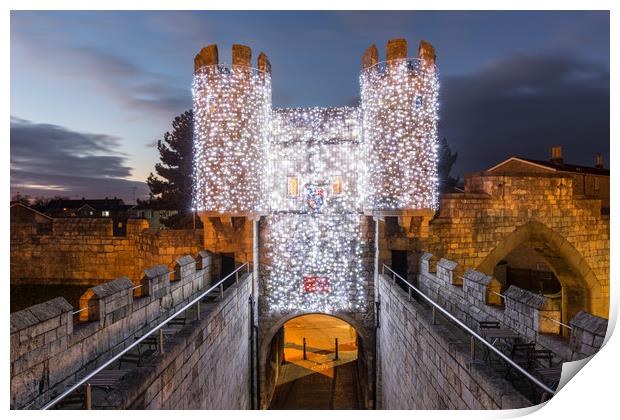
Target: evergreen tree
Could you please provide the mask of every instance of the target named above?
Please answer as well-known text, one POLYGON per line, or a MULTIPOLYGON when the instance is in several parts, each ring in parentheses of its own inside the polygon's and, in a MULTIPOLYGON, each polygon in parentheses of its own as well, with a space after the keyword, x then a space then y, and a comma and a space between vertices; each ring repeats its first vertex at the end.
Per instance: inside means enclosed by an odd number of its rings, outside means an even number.
POLYGON ((459 177, 455 178, 450 176, 450 172, 453 165, 456 161, 459 153, 452 153, 446 138, 445 137, 439 140, 438 159, 439 190, 443 193, 448 192, 459 183, 459 177))
MULTIPOLYGON (((156 141, 161 161, 155 165, 156 176, 152 172, 147 179, 147 183, 154 198, 153 203, 160 207, 177 210, 179 214, 160 220, 165 226, 175 228, 192 228, 192 214, 191 210, 192 198, 192 172, 193 150, 193 112, 189 110, 176 117, 172 123, 172 131, 164 134, 163 138, 156 141)), ((196 216, 196 224, 199 225, 199 220, 196 216)))

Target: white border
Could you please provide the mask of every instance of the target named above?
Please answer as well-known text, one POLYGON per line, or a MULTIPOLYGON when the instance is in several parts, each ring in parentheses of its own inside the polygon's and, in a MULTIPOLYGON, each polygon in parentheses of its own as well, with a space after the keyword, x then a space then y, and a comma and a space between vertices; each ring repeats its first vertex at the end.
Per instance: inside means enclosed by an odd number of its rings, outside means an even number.
MULTIPOLYGON (((350 413, 358 417, 386 415, 405 418, 413 415, 438 419, 471 418, 505 418, 519 416, 534 411, 530 418, 546 419, 550 417, 595 419, 614 417, 613 412, 618 412, 616 383, 620 372, 617 356, 620 351, 620 345, 617 337, 608 338, 606 346, 584 367, 577 378, 571 381, 541 410, 529 409, 510 412, 458 412, 444 411, 396 412, 384 413, 362 412, 350 413)), ((321 9, 332 10, 336 9, 369 10, 375 9, 460 10, 466 7, 479 10, 551 10, 559 6, 564 10, 611 10, 610 75, 611 101, 610 116, 618 116, 617 72, 618 68, 618 28, 620 9, 619 2, 608 0, 575 1, 505 0, 501 2, 472 0, 466 3, 456 0, 437 0, 430 2, 385 0, 380 2, 365 0, 338 2, 331 0, 300 0, 292 2, 262 0, 259 5, 267 9, 321 9)), ((80 9, 95 9, 138 10, 145 8, 165 9, 172 6, 177 10, 199 10, 205 8, 220 10, 236 7, 240 9, 256 9, 257 3, 243 0, 234 3, 181 0, 172 3, 161 0, 153 0, 146 2, 124 0, 92 1, 61 0, 53 3, 54 7, 65 10, 80 9)), ((53 5, 47 0, 4 0, 6 12, 2 14, 0 25, 2 30, 4 57, 9 58, 10 40, 10 18, 9 9, 27 10, 48 9, 53 5)), ((4 117, 4 140, 2 146, 6 163, 3 168, 5 173, 4 196, 9 198, 9 130, 10 96, 6 95, 1 105, 4 117)), ((9 205, 2 208, 5 223, 3 247, 5 262, 4 307, 8 308, 9 266, 8 215, 9 205)), ((286 417, 305 418, 315 417, 318 413, 306 412, 236 412, 235 416, 282 418, 286 417)), ((5 408, 9 407, 9 386, 8 373, 9 345, 3 345, 2 351, 6 375, 3 383, 2 395, 7 401, 5 408)), ((618 292, 614 283, 611 288, 610 333, 615 326, 618 307, 618 292)), ((148 416, 152 418, 167 418, 171 413, 160 411, 144 413, 115 412, 115 416, 148 416)), ((612 220, 617 220, 618 209, 616 199, 620 186, 615 181, 611 183, 612 220)), ((5 92, 10 92, 10 68, 6 60, 2 66, 5 92)), ((84 418, 85 412, 64 412, 44 414, 51 417, 84 418)), ((9 313, 5 308, 5 318, 2 324, 2 336, 8 343, 9 313)), ((222 416, 217 412, 193 412, 184 412, 187 417, 222 416)), ((611 138, 618 139, 617 118, 611 118, 611 138)), ((618 148, 615 142, 610 142, 611 162, 616 162, 618 148)), ((10 412, 13 416, 32 418, 39 414, 35 412, 10 412)), ((323 412, 320 417, 340 417, 351 414, 323 412)), ((618 282, 618 271, 612 263, 610 277, 618 282)), ((98 417, 109 416, 108 412, 91 412, 87 416, 98 417)), ((618 253, 612 243, 611 261, 618 261, 618 253)), ((612 221, 612 237, 618 231, 612 221)))

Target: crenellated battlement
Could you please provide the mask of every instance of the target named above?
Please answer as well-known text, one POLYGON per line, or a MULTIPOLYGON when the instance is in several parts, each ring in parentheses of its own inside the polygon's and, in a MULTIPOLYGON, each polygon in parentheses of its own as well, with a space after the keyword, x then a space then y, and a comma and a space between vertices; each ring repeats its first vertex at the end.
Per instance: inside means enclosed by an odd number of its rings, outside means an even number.
POLYGON ((418 284, 421 291, 471 328, 480 331, 480 321, 498 321, 501 326, 512 330, 528 340, 532 340, 548 348, 566 361, 582 359, 596 352, 602 344, 607 328, 607 320, 582 311, 569 322, 572 328, 568 342, 559 338, 562 332, 560 322, 561 309, 556 302, 546 297, 512 285, 504 291, 502 285, 496 278, 472 269, 466 270, 462 276, 455 274, 462 270, 456 262, 442 258, 436 264, 436 272, 429 270, 429 262, 435 258, 432 253, 424 253, 419 261, 418 284), (455 279, 460 278, 460 282, 455 279))
MULTIPOLYGON (((256 66, 252 66, 252 51, 250 47, 240 44, 233 44, 232 47, 231 63, 233 68, 253 68, 263 73, 271 75, 271 64, 266 54, 262 52, 258 55, 256 66)), ((194 59, 194 73, 199 73, 212 66, 220 66, 218 49, 217 44, 211 44, 201 49, 194 59)), ((226 66, 222 64, 221 67, 225 68, 226 66)))
POLYGON ((89 288, 81 297, 78 311, 74 309, 64 298, 60 297, 11 314, 11 408, 35 408, 50 400, 69 384, 99 366, 153 327, 164 320, 209 287, 215 279, 215 255, 202 250, 196 257, 185 255, 176 259, 171 270, 165 263, 144 269, 142 278, 136 284, 124 277, 89 288))

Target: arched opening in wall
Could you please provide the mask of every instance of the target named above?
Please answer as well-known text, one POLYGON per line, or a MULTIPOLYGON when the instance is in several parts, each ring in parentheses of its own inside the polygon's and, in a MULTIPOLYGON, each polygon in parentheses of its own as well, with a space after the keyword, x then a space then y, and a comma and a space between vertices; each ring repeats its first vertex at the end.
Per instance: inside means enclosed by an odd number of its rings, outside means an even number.
MULTIPOLYGON (((572 245, 557 233, 538 222, 528 222, 503 239, 495 249, 490 252, 483 262, 479 265, 478 270, 494 276, 504 285, 504 290, 513 285, 547 297, 547 315, 565 324, 569 323, 579 311, 583 310, 597 315, 605 310, 601 296, 602 288, 585 260, 572 245)), ((546 332, 568 335, 567 329, 554 322, 550 321, 544 325, 546 332)))
POLYGON ((350 324, 337 317, 323 314, 310 314, 296 317, 287 321, 277 332, 272 340, 269 350, 266 376, 273 390, 268 407, 273 409, 364 409, 360 376, 365 377, 364 366, 360 366, 358 357, 362 341, 355 328, 350 324))
MULTIPOLYGON (((546 297, 547 301, 545 315, 562 322, 567 323, 565 319, 561 320, 562 306, 562 286, 549 264, 540 253, 523 242, 517 246, 500 260, 494 268, 493 275, 502 285, 502 291, 514 285, 518 287, 546 297)), ((562 333, 567 334, 559 325, 550 320, 549 332, 562 333)))

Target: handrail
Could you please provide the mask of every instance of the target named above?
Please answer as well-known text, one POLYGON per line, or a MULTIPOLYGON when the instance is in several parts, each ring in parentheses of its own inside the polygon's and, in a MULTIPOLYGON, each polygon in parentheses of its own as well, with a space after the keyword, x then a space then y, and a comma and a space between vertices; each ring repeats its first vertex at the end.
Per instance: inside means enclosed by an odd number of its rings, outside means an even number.
POLYGON ((549 320, 553 322, 569 329, 570 330, 574 329, 572 327, 572 326, 566 324, 554 319, 544 315, 541 315, 541 317, 542 317, 549 320))
POLYGON ((504 295, 500 293, 493 291, 490 292, 492 293, 499 296, 504 299, 508 298, 504 295))
POLYGON ((129 346, 86 376, 43 407, 42 410, 46 410, 54 406, 79 387, 84 384, 90 379, 119 359, 128 352, 134 348, 149 336, 159 330, 169 322, 180 314, 188 309, 217 288, 224 285, 222 284, 234 275, 238 275, 238 273, 243 268, 247 266, 247 272, 250 273, 250 263, 246 262, 212 286, 189 303, 171 315, 162 322, 150 330, 141 337, 135 341, 129 346))
POLYGON ((491 350, 524 375, 531 381, 546 392, 552 395, 556 395, 554 391, 523 368, 496 348, 485 339, 462 322, 438 304, 431 299, 385 264, 383 264, 383 273, 385 274, 386 267, 391 272, 393 276, 397 277, 402 281, 410 288, 414 290, 434 307, 459 326, 482 343, 491 350))

